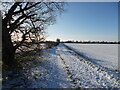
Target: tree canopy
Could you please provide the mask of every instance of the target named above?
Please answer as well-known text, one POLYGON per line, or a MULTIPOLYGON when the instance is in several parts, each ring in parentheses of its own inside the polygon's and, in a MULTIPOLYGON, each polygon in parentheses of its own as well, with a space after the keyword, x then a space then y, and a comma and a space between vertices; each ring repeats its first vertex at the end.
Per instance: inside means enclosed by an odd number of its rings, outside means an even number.
MULTIPOLYGON (((44 2, 44 0, 42 0, 38 2, 2 2, 2 33, 3 51, 3 59, 4 57, 4 53, 6 57, 8 53, 11 49, 11 53, 13 52, 20 47, 23 43, 23 42, 28 41, 39 41, 44 40, 44 30, 50 25, 54 24, 56 20, 56 16, 60 14, 64 11, 64 3, 62 2, 44 2), (16 40, 20 42, 19 43, 13 44, 14 40, 15 42, 16 40)), ((8 60, 10 58, 9 56, 8 60)))

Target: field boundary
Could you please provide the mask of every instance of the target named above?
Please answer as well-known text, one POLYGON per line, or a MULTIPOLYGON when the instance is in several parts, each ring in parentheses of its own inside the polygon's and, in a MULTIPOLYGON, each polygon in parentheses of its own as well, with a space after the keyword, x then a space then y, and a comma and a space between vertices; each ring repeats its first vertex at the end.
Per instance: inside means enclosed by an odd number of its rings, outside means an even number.
MULTIPOLYGON (((93 68, 97 68, 97 70, 99 73, 103 73, 103 72, 107 74, 105 75, 106 77, 113 77, 109 79, 114 79, 114 77, 116 82, 120 82, 120 72, 114 71, 115 72, 119 73, 117 74, 117 77, 116 76, 115 77, 113 73, 111 73, 111 70, 110 71, 108 71, 108 68, 103 67, 102 66, 91 61, 92 61, 84 57, 84 56, 77 52, 78 52, 68 46, 64 44, 63 44, 69 50, 73 51, 74 53, 70 53, 75 56, 81 61, 89 65, 89 66, 93 68), (83 58, 81 59, 81 58, 83 58)), ((113 70, 112 71, 113 71, 113 70)))

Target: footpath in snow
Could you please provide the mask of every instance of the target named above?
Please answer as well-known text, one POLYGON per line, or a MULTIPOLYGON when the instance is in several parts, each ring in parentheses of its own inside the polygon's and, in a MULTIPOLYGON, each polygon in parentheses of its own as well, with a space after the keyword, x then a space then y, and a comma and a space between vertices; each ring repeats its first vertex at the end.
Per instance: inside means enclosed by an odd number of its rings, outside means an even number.
MULTIPOLYGON (((30 84, 30 87, 35 88, 120 88, 119 83, 119 79, 116 79, 118 78, 113 76, 115 75, 109 74, 107 72, 91 63, 75 54, 76 53, 71 50, 70 50, 63 45, 65 44, 62 44, 58 45, 58 46, 46 51, 44 51, 45 56, 44 60, 41 61, 46 64, 41 64, 41 66, 39 66, 38 71, 44 70, 42 71, 43 75, 40 76, 39 79, 36 80, 30 84)), ((33 70, 34 72, 36 71, 34 70, 33 70)))
POLYGON ((100 67, 96 65, 95 65, 87 60, 86 60, 82 58, 73 51, 72 50, 68 50, 63 44, 60 44, 57 48, 56 52, 57 50, 57 52, 61 57, 64 61, 67 67, 71 73, 71 79, 74 80, 75 84, 76 87, 89 88, 116 88, 120 87, 119 82, 119 77, 118 79, 119 74, 118 72, 114 73, 114 72, 112 73, 112 72, 108 74, 108 72, 101 67, 100 67), (116 74, 117 75, 114 75, 112 74, 116 74))
MULTIPOLYGON (((37 59, 37 60, 42 63, 36 65, 36 66, 30 68, 25 76, 29 79, 26 81, 26 85, 17 87, 20 88, 18 87, 33 88, 120 88, 119 79, 112 74, 108 74, 108 72, 101 68, 84 59, 78 55, 73 51, 68 49, 64 44, 60 44, 57 46, 52 48, 52 49, 42 51, 44 52, 43 56, 37 59)), ((18 78, 17 79, 19 82, 18 78)), ((9 82, 8 84, 10 84, 9 82)))
POLYGON ((41 61, 40 59, 41 63, 38 67, 34 68, 31 69, 31 70, 34 74, 33 76, 38 74, 38 76, 40 72, 41 74, 42 75, 38 77, 38 79, 32 81, 32 83, 30 83, 28 87, 31 88, 68 88, 73 87, 73 83, 72 85, 71 80, 68 76, 67 71, 66 71, 64 62, 62 61, 60 57, 57 53, 57 47, 55 47, 49 50, 45 50, 44 52, 44 55, 42 60, 41 61))

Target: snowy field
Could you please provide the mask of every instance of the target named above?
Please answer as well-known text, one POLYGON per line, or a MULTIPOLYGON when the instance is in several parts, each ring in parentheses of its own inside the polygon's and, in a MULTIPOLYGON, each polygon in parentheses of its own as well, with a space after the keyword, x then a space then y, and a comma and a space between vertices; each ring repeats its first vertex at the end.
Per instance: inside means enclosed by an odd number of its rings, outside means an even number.
POLYGON ((100 65, 101 66, 116 70, 117 68, 118 70, 118 45, 116 44, 77 44, 69 43, 65 43, 65 45, 66 45, 70 48, 74 50, 83 56, 83 57, 88 59, 95 63, 100 65))
POLYGON ((67 48, 64 44, 60 44, 57 46, 47 50, 43 50, 43 55, 32 61, 39 63, 36 65, 31 65, 24 73, 24 71, 20 71, 20 73, 16 74, 15 74, 13 79, 9 78, 6 78, 9 80, 6 80, 3 84, 3 88, 104 88, 115 88, 114 90, 118 90, 116 88, 120 88, 120 80, 118 75, 120 75, 120 73, 116 71, 110 72, 104 68, 98 66, 94 63, 88 61, 87 59, 83 58, 74 51, 67 48), (21 73, 22 72, 25 77, 22 76, 21 73))
POLYGON ((38 75, 38 79, 34 80, 30 83, 28 87, 33 88, 120 88, 119 81, 119 79, 117 79, 117 72, 115 76, 113 73, 109 74, 108 72, 103 69, 99 68, 101 67, 96 67, 95 65, 76 55, 74 51, 70 50, 63 45, 65 44, 61 44, 56 47, 53 48, 46 51, 45 49, 44 54, 44 60, 41 60, 42 62, 40 66, 31 69, 34 74, 33 77, 38 75), (43 72, 41 73, 44 73, 40 76, 39 77, 39 73, 43 72), (42 64, 45 63, 44 65, 42 64))

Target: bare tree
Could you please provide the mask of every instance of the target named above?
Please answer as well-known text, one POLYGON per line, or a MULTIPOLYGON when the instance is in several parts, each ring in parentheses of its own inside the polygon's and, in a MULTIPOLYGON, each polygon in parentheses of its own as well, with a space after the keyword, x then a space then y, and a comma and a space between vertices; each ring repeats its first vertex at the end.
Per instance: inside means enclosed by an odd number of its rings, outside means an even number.
POLYGON ((5 6, 2 8, 6 8, 7 9, 3 9, 2 16, 2 43, 3 41, 2 48, 2 58, 3 62, 9 66, 13 66, 15 62, 14 58, 16 49, 17 49, 22 45, 25 40, 32 40, 30 41, 38 40, 42 40, 45 38, 43 37, 44 31, 49 25, 54 24, 55 20, 56 20, 56 16, 60 14, 63 10, 64 3, 62 2, 45 2, 42 0, 40 1, 42 2, 18 2, 4 3, 4 2, 1 4, 5 6), (13 41, 18 39, 19 36, 19 43, 13 44, 13 41), (14 39, 11 38, 15 37, 14 38, 14 39))

